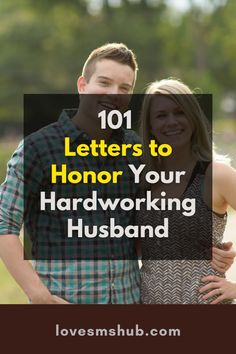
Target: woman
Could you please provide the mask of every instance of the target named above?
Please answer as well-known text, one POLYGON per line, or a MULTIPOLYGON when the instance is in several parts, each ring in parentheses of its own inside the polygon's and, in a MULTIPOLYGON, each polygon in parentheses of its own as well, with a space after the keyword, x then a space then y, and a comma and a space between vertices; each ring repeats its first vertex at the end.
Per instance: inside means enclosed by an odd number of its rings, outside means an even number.
POLYGON ((224 161, 215 155, 212 160, 209 124, 196 98, 188 87, 180 81, 172 79, 166 79, 150 84, 146 92, 141 117, 141 133, 143 140, 144 155, 147 171, 186 171, 180 184, 164 184, 160 182, 149 185, 145 185, 145 189, 151 190, 152 198, 159 198, 163 196, 168 199, 176 199, 186 205, 185 201, 195 201, 196 212, 193 218, 184 217, 181 211, 165 210, 148 212, 142 208, 136 215, 137 222, 143 225, 148 224, 154 227, 161 224, 165 217, 169 222, 169 239, 146 238, 141 240, 142 252, 143 257, 141 273, 141 302, 146 303, 158 303, 162 304, 177 303, 183 304, 192 303, 204 304, 217 301, 226 302, 222 292, 227 293, 227 297, 231 299, 235 297, 235 292, 231 289, 234 285, 224 280, 224 274, 212 270, 209 254, 211 246, 221 247, 227 216, 226 209, 230 206, 236 209, 236 171, 224 161), (172 154, 167 157, 154 157, 150 155, 149 144, 153 138, 157 144, 169 144, 173 150, 172 154), (199 291, 205 276, 205 282, 210 282, 199 291), (204 295, 205 291, 211 290, 208 294, 204 295))

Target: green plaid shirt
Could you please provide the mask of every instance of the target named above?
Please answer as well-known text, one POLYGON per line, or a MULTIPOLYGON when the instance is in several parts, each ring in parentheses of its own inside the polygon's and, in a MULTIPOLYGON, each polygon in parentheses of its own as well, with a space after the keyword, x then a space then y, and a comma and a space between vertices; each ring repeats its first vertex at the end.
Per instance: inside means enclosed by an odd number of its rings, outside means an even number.
MULTIPOLYGON (((85 132, 76 128, 70 118, 77 112, 73 110, 67 110, 62 112, 58 121, 42 129, 26 138, 24 143, 20 144, 8 164, 7 176, 0 190, 0 235, 13 234, 18 235, 24 221, 25 233, 31 238, 34 268, 43 282, 53 294, 57 295, 72 303, 114 303, 127 304, 139 302, 139 269, 135 254, 133 241, 125 239, 121 242, 108 239, 105 247, 95 240, 92 244, 90 257, 82 257, 87 248, 86 241, 80 245, 80 253, 78 257, 78 249, 73 241, 69 246, 63 247, 65 236, 64 218, 75 218, 82 217, 86 225, 98 225, 107 224, 108 218, 114 217, 117 223, 125 227, 131 223, 131 214, 122 210, 106 212, 99 209, 95 212, 86 212, 81 208, 66 213, 39 212, 39 203, 37 199, 40 190, 49 191, 54 189, 50 183, 49 166, 53 163, 62 164, 64 137, 69 136, 73 147, 82 142, 88 142, 89 138, 85 132), (110 253, 105 257, 92 258, 96 253, 104 250, 110 253), (49 240, 45 249, 40 246, 45 237, 49 240), (55 256, 54 250, 57 249, 58 239, 60 246, 55 256), (68 254, 65 255, 65 248, 68 254)), ((127 167, 128 163, 139 163, 138 159, 130 155, 125 158, 96 158, 92 156, 85 159, 81 158, 71 159, 69 165, 71 170, 98 170, 106 169, 124 171, 124 178, 121 183, 104 185, 80 184, 76 187, 80 197, 89 197, 92 190, 100 191, 101 195, 135 198, 138 186, 134 184, 132 174, 127 167)), ((138 139, 134 132, 121 129, 112 134, 110 143, 137 143, 138 139)), ((62 193, 62 185, 55 184, 57 194, 62 193)), ((72 188, 70 184, 66 184, 67 192, 72 188)))

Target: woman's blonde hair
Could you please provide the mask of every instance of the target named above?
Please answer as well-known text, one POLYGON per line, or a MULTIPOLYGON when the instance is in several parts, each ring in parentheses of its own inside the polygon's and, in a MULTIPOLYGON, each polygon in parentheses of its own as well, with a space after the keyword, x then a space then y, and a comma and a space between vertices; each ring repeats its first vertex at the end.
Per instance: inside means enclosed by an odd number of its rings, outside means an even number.
POLYGON ((143 140, 143 154, 145 163, 148 170, 155 170, 157 167, 157 163, 162 160, 154 158, 150 155, 148 146, 151 139, 156 139, 151 135, 150 116, 150 110, 153 98, 153 95, 168 95, 178 106, 182 110, 189 121, 190 121, 193 128, 193 132, 191 140, 191 146, 193 155, 195 156, 197 160, 206 161, 212 161, 212 150, 211 127, 195 96, 193 91, 191 91, 189 87, 179 80, 171 78, 153 82, 149 85, 146 90, 142 108, 140 123, 140 134, 143 140))

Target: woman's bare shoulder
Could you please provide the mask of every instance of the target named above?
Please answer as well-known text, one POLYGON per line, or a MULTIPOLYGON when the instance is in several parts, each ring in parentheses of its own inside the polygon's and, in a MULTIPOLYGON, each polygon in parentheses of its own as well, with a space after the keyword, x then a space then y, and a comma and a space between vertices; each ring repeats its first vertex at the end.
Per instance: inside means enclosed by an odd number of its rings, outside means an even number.
POLYGON ((226 183, 227 180, 232 178, 236 178, 236 171, 229 163, 222 161, 217 161, 217 160, 212 163, 212 171, 213 181, 215 182, 226 183))

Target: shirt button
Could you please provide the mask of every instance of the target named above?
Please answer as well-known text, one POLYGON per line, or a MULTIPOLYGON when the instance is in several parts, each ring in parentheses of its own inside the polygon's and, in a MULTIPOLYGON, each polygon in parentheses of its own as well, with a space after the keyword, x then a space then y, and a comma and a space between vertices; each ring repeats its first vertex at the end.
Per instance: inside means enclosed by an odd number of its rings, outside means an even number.
POLYGON ((115 284, 113 283, 112 282, 111 286, 114 291, 115 288, 115 284))

